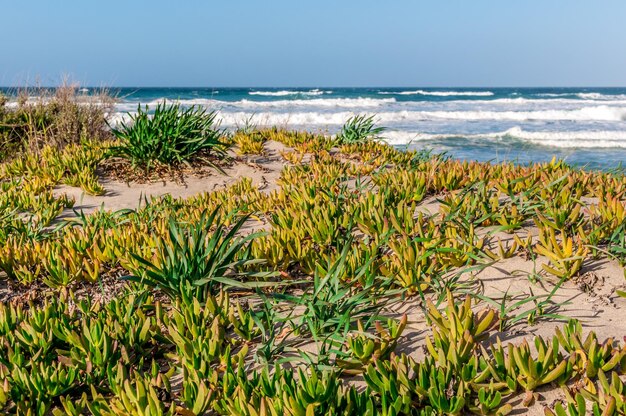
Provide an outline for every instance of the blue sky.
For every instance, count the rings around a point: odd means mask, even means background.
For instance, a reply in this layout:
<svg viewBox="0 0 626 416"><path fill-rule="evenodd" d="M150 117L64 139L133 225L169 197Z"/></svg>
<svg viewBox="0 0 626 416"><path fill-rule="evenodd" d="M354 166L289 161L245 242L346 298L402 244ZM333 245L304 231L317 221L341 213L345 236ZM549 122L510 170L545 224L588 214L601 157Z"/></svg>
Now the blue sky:
<svg viewBox="0 0 626 416"><path fill-rule="evenodd" d="M310 2L279 0L182 1L140 0L80 1L8 0L0 2L0 85L11 86L37 80L44 84L56 84L64 73L87 85L127 86L626 86L626 1L620 0L376 0L319 0Z"/></svg>

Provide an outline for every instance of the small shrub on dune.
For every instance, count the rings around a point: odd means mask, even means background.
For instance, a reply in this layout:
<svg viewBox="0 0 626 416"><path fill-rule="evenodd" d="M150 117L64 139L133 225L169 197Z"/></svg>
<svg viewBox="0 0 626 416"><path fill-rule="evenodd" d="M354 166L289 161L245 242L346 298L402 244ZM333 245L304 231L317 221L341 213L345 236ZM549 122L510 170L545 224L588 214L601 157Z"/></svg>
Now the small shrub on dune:
<svg viewBox="0 0 626 416"><path fill-rule="evenodd" d="M229 145L222 140L223 132L219 129L216 120L217 113L197 106L183 108L178 104L168 104L164 102L158 104L153 114L149 113L148 107L143 108L139 106L136 114L128 114L130 121L121 123L119 127L111 127L112 132L121 143L110 149L110 156L119 157L129 160L133 168L140 168L148 170L158 164L170 166L175 166L188 163L194 160L200 159L208 163L213 164L208 158L224 159Z"/></svg>
<svg viewBox="0 0 626 416"><path fill-rule="evenodd" d="M7 105L8 97L0 97L0 155L0 159L9 158L23 151L38 152L48 145L60 149L71 144L78 144L85 140L101 141L109 139L111 135L106 123L106 116L111 112L114 99L105 91L99 91L93 94L79 94L78 84L64 84L56 88L33 88L20 91L15 107Z"/></svg>
<svg viewBox="0 0 626 416"><path fill-rule="evenodd" d="M337 144L340 145L362 143L373 140L380 139L380 135L385 129L385 127L376 127L375 125L374 116L356 115L348 119L348 120L342 127L341 131L337 134L336 139Z"/></svg>

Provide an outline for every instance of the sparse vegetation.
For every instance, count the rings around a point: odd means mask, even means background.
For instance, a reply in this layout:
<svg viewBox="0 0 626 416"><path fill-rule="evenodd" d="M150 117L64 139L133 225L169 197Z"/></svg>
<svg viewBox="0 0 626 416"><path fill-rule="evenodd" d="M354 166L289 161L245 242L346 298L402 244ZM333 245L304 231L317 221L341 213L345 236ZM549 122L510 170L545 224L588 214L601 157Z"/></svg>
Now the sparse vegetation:
<svg viewBox="0 0 626 416"><path fill-rule="evenodd" d="M77 84L67 83L54 89L37 87L20 90L12 106L8 106L8 97L0 96L0 160L14 157L24 151L37 153L46 147L61 149L68 145L79 144L83 141L94 141L99 142L110 140L112 136L106 125L105 118L111 111L114 98L105 90L96 91L88 95L79 94Z"/></svg>
<svg viewBox="0 0 626 416"><path fill-rule="evenodd" d="M141 208L116 211L101 210L60 218L75 201L54 187L66 183L97 195L105 191L95 170L113 144L113 153L143 170L160 163L182 164L213 155L222 158L227 149L212 113L162 104L153 115L142 109L132 122L115 130L118 142L89 141L45 147L0 164L0 272L8 288L0 302L0 412L5 414L182 415L458 415L463 414L504 415L533 402L539 389L562 388L564 403L549 403L545 414L625 414L624 385L619 375L626 371L626 346L620 337L602 339L559 311L568 303L557 296L566 284L572 291L588 265L599 259L624 264L625 177L579 170L558 161L527 166L463 162L421 152L402 152L378 141L358 139L339 143L328 136L274 129L240 131L230 138L242 154L258 153L269 140L289 146L276 190L262 191L251 178L240 178L225 187L184 199L165 195L148 200ZM512 259L531 263L533 272L516 288L495 296L481 281L481 274ZM555 331L504 342L499 339L548 320L561 321ZM512 272L501 278L505 283L519 277ZM362 376L363 386L355 386L353 375ZM623 299L614 296L615 307L623 307ZM576 195L575 203L563 195Z"/></svg>

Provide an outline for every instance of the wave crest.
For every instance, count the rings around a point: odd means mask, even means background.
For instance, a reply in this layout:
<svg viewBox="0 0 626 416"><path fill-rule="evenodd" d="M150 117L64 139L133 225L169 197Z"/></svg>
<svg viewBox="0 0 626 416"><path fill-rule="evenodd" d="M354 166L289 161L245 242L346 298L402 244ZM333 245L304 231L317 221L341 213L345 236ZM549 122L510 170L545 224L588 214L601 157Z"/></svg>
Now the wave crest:
<svg viewBox="0 0 626 416"><path fill-rule="evenodd" d="M474 134L433 134L403 131L388 131L383 134L384 139L389 143L395 145L406 145L412 142L433 141L438 141L455 138L487 141L512 139L539 145L566 148L626 148L626 131L526 131L519 127L515 127L501 132Z"/></svg>
<svg viewBox="0 0 626 416"><path fill-rule="evenodd" d="M295 95L316 96L326 94L332 94L333 91L324 91L317 89L311 89L313 90L305 91L284 90L276 91L252 91L248 92L249 95L266 96L271 96L275 97Z"/></svg>
<svg viewBox="0 0 626 416"><path fill-rule="evenodd" d="M495 94L490 91L434 91L416 90L414 91L398 91L400 92L384 91L378 92L378 94L385 95L414 95L437 96L443 97L452 96L492 96Z"/></svg>
<svg viewBox="0 0 626 416"><path fill-rule="evenodd" d="M626 121L626 107L595 106L571 110L504 111L390 111L374 113L379 123L386 124L449 120L462 121L599 121ZM308 111L274 112L270 111L260 112L236 111L224 111L220 115L227 123L232 119L242 120L254 115L256 120L263 120L264 124L270 125L274 124L281 125L288 124L304 126L309 125L341 125L355 112L346 110L344 111ZM351 103L336 103L332 105L338 107L355 108ZM379 104L372 103L373 108ZM362 107L368 107L362 103Z"/></svg>

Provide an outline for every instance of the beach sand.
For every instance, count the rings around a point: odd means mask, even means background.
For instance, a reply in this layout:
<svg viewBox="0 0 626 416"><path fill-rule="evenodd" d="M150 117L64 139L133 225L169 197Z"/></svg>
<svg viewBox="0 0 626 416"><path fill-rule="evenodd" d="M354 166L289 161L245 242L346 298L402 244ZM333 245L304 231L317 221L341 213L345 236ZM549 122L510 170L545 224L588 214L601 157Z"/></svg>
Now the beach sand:
<svg viewBox="0 0 626 416"><path fill-rule="evenodd" d="M278 142L269 141L265 143L266 156L239 157L233 165L227 168L225 175L216 172L204 177L187 176L183 184L166 181L146 184L130 184L103 178L102 183L107 191L103 196L87 196L79 189L61 185L56 190L57 194L64 193L77 199L74 210L90 213L101 208L108 210L135 209L139 207L143 198L169 194L177 198L187 198L203 192L209 192L224 188L244 177L251 179L254 185L264 192L269 192L278 188L277 180L285 163L279 152L291 150ZM585 331L595 331L600 341L611 337L620 339L626 335L626 320L622 309L626 307L626 300L616 295L614 290L626 287L623 268L615 261L601 259L596 261L587 260L579 276L563 283L552 299L557 304L563 304L548 313L555 313L580 320ZM481 289L486 296L499 299L506 293L514 299L510 303L534 295L548 294L557 282L545 276L545 281L532 284L527 277L529 273L541 270L541 264L548 260L540 256L534 262L518 255L511 258L498 261L475 274L462 277L469 283ZM418 304L418 296L392 305L385 311L391 316L400 317L403 313L408 315L408 326L397 350L417 358L424 357L424 339L429 333L424 315ZM488 341L493 341L498 338L505 342L517 343L533 335L552 336L556 327L563 325L563 321L541 319L532 325L525 318L504 332L493 334ZM543 405L552 405L555 400L565 397L559 389L546 387L537 392L537 401L526 410L521 404L521 395L513 401L515 408L514 414L543 415ZM418 207L416 211L432 215L438 215L439 205L436 197L427 197ZM494 249L498 236L505 242L513 237L509 234L499 233L492 236L490 243ZM537 235L535 227L529 226L519 231L520 236L525 236L527 232ZM244 231L249 232L268 226L256 222ZM61 217L68 218L74 215L73 210L66 210ZM514 312L521 313L532 305L527 304ZM314 345L304 345L303 350L314 351ZM363 385L358 376L351 381L358 385ZM485 228L478 231L487 235L492 230ZM488 305L482 301L476 308L481 309Z"/></svg>

